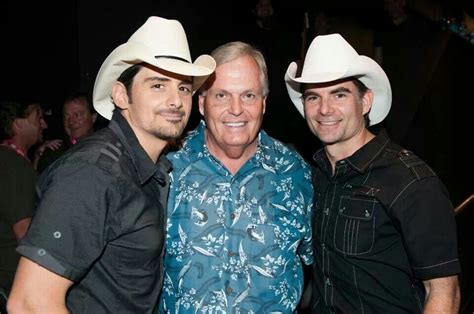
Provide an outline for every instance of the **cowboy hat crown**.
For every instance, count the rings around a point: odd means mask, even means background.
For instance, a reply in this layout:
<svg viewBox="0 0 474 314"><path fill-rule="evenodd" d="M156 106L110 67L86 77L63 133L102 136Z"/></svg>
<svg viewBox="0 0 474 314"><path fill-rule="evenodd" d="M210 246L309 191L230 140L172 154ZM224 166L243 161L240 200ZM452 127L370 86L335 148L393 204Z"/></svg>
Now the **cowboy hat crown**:
<svg viewBox="0 0 474 314"><path fill-rule="evenodd" d="M290 98L300 114L304 117L304 108L301 99L302 94L300 88L302 83L324 83L352 77L359 79L367 88L371 89L374 95L372 107L369 113L370 126L376 124L382 121L387 115L390 109L392 96L390 83L384 71L375 61L368 57L359 55L353 47L339 34L332 34L318 36L314 39L310 46L306 55L300 77L295 77L298 70L297 62L292 62L289 66L285 75L285 82Z"/></svg>
<svg viewBox="0 0 474 314"><path fill-rule="evenodd" d="M196 59L193 64L192 61L187 39L184 29L179 21L152 16L131 36L127 42L121 45L112 51L103 63L98 73L94 86L93 97L95 109L105 118L110 119L115 106L111 98L112 86L123 71L135 64L143 62L173 73L194 77L193 82L193 93L198 89L215 69L216 65L215 61L210 55L202 55Z"/></svg>

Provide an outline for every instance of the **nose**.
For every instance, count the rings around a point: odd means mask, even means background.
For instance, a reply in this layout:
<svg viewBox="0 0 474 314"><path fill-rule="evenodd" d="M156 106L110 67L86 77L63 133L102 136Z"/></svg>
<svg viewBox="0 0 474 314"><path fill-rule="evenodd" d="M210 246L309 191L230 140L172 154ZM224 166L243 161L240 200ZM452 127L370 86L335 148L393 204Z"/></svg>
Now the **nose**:
<svg viewBox="0 0 474 314"><path fill-rule="evenodd" d="M180 109L183 105L183 102L180 94L179 87L172 89L169 96L169 105L172 107Z"/></svg>
<svg viewBox="0 0 474 314"><path fill-rule="evenodd" d="M329 100L322 98L324 99L321 99L320 107L319 108L319 112L324 115L327 115L331 113L332 111L332 107Z"/></svg>
<svg viewBox="0 0 474 314"><path fill-rule="evenodd" d="M229 112L234 115L238 116L239 115L243 112L243 107L241 99L237 97L233 97L230 102Z"/></svg>

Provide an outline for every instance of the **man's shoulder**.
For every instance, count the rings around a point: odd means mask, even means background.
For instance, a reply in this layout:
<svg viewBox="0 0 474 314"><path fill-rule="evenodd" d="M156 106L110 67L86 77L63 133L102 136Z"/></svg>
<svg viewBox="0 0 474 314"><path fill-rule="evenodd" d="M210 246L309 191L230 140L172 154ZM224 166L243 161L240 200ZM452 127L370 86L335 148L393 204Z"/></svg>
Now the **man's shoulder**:
<svg viewBox="0 0 474 314"><path fill-rule="evenodd" d="M55 168L60 167L73 167L76 165L97 167L109 172L115 172L119 169L126 151L123 144L115 133L110 128L105 128L96 132L90 136L80 141L63 154L55 163Z"/></svg>
<svg viewBox="0 0 474 314"><path fill-rule="evenodd" d="M415 180L420 180L426 178L437 176L431 167L423 160L413 152L398 145L391 142L385 149L380 162L382 166L389 166L390 172L392 176L407 176Z"/></svg>
<svg viewBox="0 0 474 314"><path fill-rule="evenodd" d="M14 150L4 146L0 146L0 167L2 168L0 172L1 173L8 171L16 173L17 176L19 171L30 174L36 174L36 173L31 163L25 158L17 154Z"/></svg>
<svg viewBox="0 0 474 314"><path fill-rule="evenodd" d="M283 162L286 164L300 165L302 167L310 169L310 167L306 160L291 146L280 141L270 136L265 133L262 133L262 138L261 145L263 153L268 156L264 157L270 161L270 160L274 163L279 163Z"/></svg>

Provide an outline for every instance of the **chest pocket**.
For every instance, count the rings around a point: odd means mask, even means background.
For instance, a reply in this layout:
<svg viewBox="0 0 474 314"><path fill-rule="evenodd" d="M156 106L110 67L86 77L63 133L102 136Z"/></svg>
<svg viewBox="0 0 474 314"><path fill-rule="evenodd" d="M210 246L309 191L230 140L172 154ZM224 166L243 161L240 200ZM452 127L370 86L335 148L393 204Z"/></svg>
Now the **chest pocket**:
<svg viewBox="0 0 474 314"><path fill-rule="evenodd" d="M371 252L374 243L375 225L375 209L377 202L374 198L351 196L340 196L338 211L336 218L334 234L334 245L337 250L347 255L356 255L365 254Z"/></svg>

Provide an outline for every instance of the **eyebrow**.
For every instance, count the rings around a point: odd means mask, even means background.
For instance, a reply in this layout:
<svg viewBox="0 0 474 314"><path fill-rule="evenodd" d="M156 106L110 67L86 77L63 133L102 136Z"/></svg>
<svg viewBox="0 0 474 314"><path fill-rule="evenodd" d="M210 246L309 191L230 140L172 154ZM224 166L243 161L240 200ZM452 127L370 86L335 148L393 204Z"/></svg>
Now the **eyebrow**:
<svg viewBox="0 0 474 314"><path fill-rule="evenodd" d="M169 78L163 77L149 77L144 80L146 82L165 82L172 81Z"/></svg>
<svg viewBox="0 0 474 314"><path fill-rule="evenodd" d="M171 80L170 78L164 77L160 77L154 76L156 77L150 77L145 79L144 81L147 82L170 82ZM192 80L180 80L180 83L188 84L192 84Z"/></svg>
<svg viewBox="0 0 474 314"><path fill-rule="evenodd" d="M352 93L351 90L345 87L339 87L335 89L331 91L330 90L330 94L347 93Z"/></svg>

